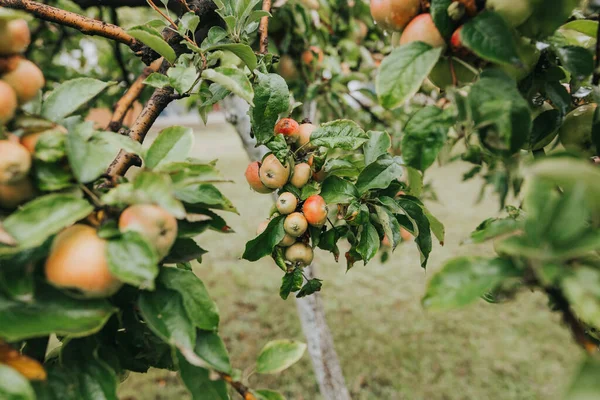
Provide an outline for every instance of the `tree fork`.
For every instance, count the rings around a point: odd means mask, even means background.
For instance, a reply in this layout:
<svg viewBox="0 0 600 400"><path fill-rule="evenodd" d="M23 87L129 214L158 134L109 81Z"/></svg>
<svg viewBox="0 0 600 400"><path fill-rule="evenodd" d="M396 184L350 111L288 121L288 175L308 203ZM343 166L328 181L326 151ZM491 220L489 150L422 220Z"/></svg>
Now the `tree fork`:
<svg viewBox="0 0 600 400"><path fill-rule="evenodd" d="M87 35L104 37L126 45L132 49L136 55L140 56L147 65L158 57L153 51L151 55L147 54L147 49L145 45L130 35L121 27L58 8L44 4L29 0L0 0L0 6L8 8L21 10L31 14L42 20L56 23L76 29Z"/></svg>
<svg viewBox="0 0 600 400"><path fill-rule="evenodd" d="M174 89L167 86L166 88L156 89L151 97L127 134L132 139L142 143L146 135L158 117L171 101L180 98L174 94ZM107 175L114 178L118 176L123 176L131 166L140 165L139 157L133 154L121 150L115 160L112 162L107 171Z"/></svg>
<svg viewBox="0 0 600 400"><path fill-rule="evenodd" d="M125 93L122 98L119 99L115 105L113 115L108 127L108 129L114 132L118 132L121 128L125 117L127 113L131 108L133 104L140 96L144 88L146 87L145 82L146 78L152 73L158 71L164 60L165 59L161 58L156 60L151 64L145 68L141 75L136 79Z"/></svg>

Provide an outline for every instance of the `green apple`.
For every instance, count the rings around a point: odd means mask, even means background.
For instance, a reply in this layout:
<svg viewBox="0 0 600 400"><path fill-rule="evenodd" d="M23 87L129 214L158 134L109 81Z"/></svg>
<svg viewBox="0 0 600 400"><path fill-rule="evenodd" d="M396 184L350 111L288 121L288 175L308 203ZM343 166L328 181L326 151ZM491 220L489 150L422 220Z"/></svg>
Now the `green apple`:
<svg viewBox="0 0 600 400"><path fill-rule="evenodd" d="M528 39L520 38L517 42L517 53L522 63L521 67L510 64L499 65L499 68L517 81L521 80L528 76L535 67L540 57L540 51Z"/></svg>
<svg viewBox="0 0 600 400"><path fill-rule="evenodd" d="M562 144L568 151L572 151L582 153L588 156L594 156L595 150L592 140L592 125L595 111L597 105L593 103L581 106L570 112L566 117L559 131L559 137Z"/></svg>
<svg viewBox="0 0 600 400"><path fill-rule="evenodd" d="M487 0L486 5L486 9L492 10L498 13L510 26L515 27L519 26L527 20L533 14L533 5L531 1L527 0Z"/></svg>

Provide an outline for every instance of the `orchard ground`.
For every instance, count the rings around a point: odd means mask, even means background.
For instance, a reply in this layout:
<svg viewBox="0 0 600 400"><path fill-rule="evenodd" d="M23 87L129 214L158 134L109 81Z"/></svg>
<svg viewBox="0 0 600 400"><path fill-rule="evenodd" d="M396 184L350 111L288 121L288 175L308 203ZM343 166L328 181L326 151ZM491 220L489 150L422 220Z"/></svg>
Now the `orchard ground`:
<svg viewBox="0 0 600 400"><path fill-rule="evenodd" d="M426 281L446 260L461 255L490 255L491 246L461 246L460 242L493 210L499 209L497 199L488 192L483 202L475 204L482 184L478 181L462 182L460 176L470 168L465 164L456 163L429 171L425 181L432 181L439 200L428 205L446 226L446 245L435 245L427 272L419 268L419 253L412 243L401 244L387 264L373 261L366 267L358 264L346 275L344 262L335 263L331 254L317 251L318 277L324 280L323 296L328 319L352 397L357 400L434 399L459 399L560 399L581 357L581 353L559 322L559 316L549 311L543 295L523 292L516 301L494 306L481 301L460 311L428 312L419 305ZM228 213L225 218L237 233L226 236L215 233L204 234L199 245L210 251L194 269L205 283L221 311L221 333L226 342L236 368L249 367L265 342L279 338L304 340L293 299L282 301L278 294L281 272L268 258L253 264L240 259L246 241L254 237L257 225L267 216L272 203L269 196L250 192L243 175L249 161L235 132L219 115L210 115L208 126L195 125L196 139L193 156L218 158L218 165L224 176L236 183L220 185L220 189L231 199L240 212L240 216ZM185 399L188 393L173 372L152 371L148 374L132 374L119 390L120 398L134 400ZM250 382L253 388L268 387L280 390L290 400L320 400L309 357L307 353L300 362L279 376L252 375ZM181 124L181 119L164 123Z"/></svg>

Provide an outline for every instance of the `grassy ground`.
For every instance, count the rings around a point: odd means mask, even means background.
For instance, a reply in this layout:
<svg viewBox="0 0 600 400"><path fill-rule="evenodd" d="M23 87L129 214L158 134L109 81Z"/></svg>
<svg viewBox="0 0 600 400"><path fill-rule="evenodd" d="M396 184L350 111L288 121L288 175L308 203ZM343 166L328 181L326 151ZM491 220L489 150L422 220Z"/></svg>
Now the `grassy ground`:
<svg viewBox="0 0 600 400"><path fill-rule="evenodd" d="M491 194L482 204L474 204L480 188L479 183L462 183L460 177L468 166L457 164L431 171L427 178L433 183L441 202L430 204L430 208L446 224L447 238L445 247L435 247L427 272L419 268L418 253L411 243L402 244L386 264L374 262L365 267L357 266L346 275L343 263L336 264L330 255L318 254L319 276L325 280L322 292L328 319L353 399L365 400L426 399L559 399L581 356L565 328L560 325L558 316L549 312L543 296L535 293L522 293L513 303L492 306L482 301L463 310L432 314L423 310L419 303L427 280L447 259L464 254L490 254L489 246L462 246L458 245L479 222L493 214L499 205ZM244 368L251 365L261 347L270 340L281 338L303 339L293 300L283 301L277 296L281 272L269 261L250 263L239 259L245 242L253 236L257 225L267 214L270 207L269 198L251 193L243 179L247 158L233 130L225 124L215 123L198 129L194 154L204 159L218 158L222 173L236 183L222 186L222 190L236 205L241 215L226 215L236 234L226 236L211 233L201 236L200 245L210 251L195 270L206 284L219 306L222 318L221 329L236 368ZM280 390L291 400L320 399L309 359L306 354L301 362L279 376L251 376L251 387L267 387ZM153 371L148 374L131 376L120 390L120 398L152 400L189 398L175 374Z"/></svg>

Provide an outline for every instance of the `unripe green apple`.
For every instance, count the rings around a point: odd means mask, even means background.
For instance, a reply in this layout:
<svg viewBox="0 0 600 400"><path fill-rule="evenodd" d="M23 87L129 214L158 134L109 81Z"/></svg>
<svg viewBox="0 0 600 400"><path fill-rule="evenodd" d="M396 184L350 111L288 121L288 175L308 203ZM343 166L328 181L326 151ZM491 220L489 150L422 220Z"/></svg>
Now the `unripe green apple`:
<svg viewBox="0 0 600 400"><path fill-rule="evenodd" d="M511 27L516 27L522 24L532 15L534 8L532 3L528 0L487 0L486 5L486 9L496 11Z"/></svg>
<svg viewBox="0 0 600 400"><path fill-rule="evenodd" d="M566 150L577 152L592 157L595 153L595 147L592 140L592 125L595 111L597 105L593 103L581 106L570 112L565 118L559 132L560 141Z"/></svg>

